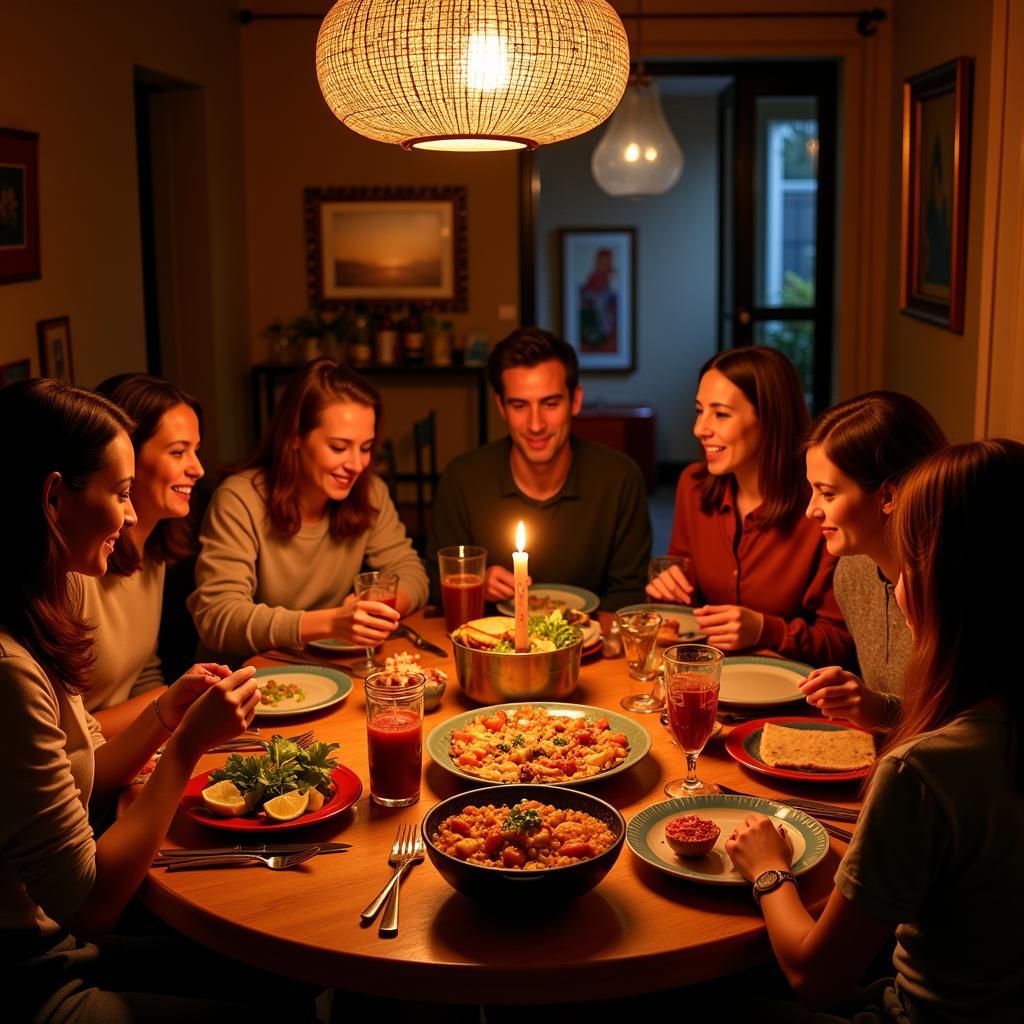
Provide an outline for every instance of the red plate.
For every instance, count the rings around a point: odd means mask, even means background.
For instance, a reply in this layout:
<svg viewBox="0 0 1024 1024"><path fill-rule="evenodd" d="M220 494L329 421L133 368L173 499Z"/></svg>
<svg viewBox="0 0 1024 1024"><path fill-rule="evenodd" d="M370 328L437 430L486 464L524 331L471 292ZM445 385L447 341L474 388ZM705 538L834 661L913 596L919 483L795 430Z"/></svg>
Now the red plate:
<svg viewBox="0 0 1024 1024"><path fill-rule="evenodd" d="M818 782L829 783L861 780L871 773L871 768L845 772L817 772L771 767L762 760L759 753L761 734L766 723L803 728L810 728L834 731L857 728L851 725L841 725L818 718L804 717L775 717L750 721L733 728L725 742L725 750L740 764L750 769L770 776L802 782Z"/></svg>
<svg viewBox="0 0 1024 1024"><path fill-rule="evenodd" d="M204 805L201 794L209 784L210 772L204 772L192 778L187 786L180 804L187 816L202 825L235 832L262 833L288 830L315 824L340 814L358 800L362 793L362 782L348 767L338 766L332 770L332 781L335 788L334 794L319 811L307 813L292 821L284 822L271 822L263 813L242 817L225 818L211 814Z"/></svg>

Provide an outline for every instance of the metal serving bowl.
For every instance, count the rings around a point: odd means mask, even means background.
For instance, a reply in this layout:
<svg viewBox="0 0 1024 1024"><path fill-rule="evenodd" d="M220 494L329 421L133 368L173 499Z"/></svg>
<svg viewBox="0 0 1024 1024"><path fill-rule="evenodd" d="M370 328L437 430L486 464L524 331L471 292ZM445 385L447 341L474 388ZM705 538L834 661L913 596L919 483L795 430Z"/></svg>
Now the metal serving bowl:
<svg viewBox="0 0 1024 1024"><path fill-rule="evenodd" d="M482 788L458 794L437 804L428 811L422 822L422 833L428 857L445 880L464 895L487 903L507 906L512 901L525 897L532 908L548 903L560 903L577 897L595 887L613 866L622 849L626 826L622 815L605 801L581 791L535 784L517 784ZM536 800L560 809L572 809L582 811L606 823L616 838L611 847L595 857L566 866L527 871L484 866L463 861L438 849L431 839L441 822L470 805L511 806L523 799Z"/></svg>
<svg viewBox="0 0 1024 1024"><path fill-rule="evenodd" d="M483 705L497 704L522 700L561 700L575 689L578 684L582 643L581 637L572 645L550 652L526 653L497 653L475 649L452 639L458 682L468 699Z"/></svg>

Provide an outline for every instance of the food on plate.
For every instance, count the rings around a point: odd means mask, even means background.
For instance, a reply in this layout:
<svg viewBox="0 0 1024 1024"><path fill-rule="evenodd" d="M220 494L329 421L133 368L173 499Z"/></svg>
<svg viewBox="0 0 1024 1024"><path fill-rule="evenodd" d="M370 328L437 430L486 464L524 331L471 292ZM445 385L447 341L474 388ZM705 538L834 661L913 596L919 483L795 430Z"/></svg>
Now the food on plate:
<svg viewBox="0 0 1024 1024"><path fill-rule="evenodd" d="M531 593L528 597L528 610L530 613L546 615L555 610L565 610L567 603L564 599L558 597L552 594L535 594Z"/></svg>
<svg viewBox="0 0 1024 1024"><path fill-rule="evenodd" d="M868 768L875 763L876 756L872 736L868 733L853 729L792 728L768 722L763 727L760 745L760 758L771 767L822 772L845 772Z"/></svg>
<svg viewBox="0 0 1024 1024"><path fill-rule="evenodd" d="M465 806L460 813L443 820L431 837L433 844L443 853L480 866L507 869L536 870L566 866L596 857L614 845L615 836L607 824L594 816L574 809L562 809L534 800L523 800L510 807L505 805Z"/></svg>
<svg viewBox="0 0 1024 1024"><path fill-rule="evenodd" d="M685 815L673 819L665 825L665 838L669 845L677 855L685 857L701 857L708 853L714 846L720 834L720 827L709 819L703 819L696 815Z"/></svg>
<svg viewBox="0 0 1024 1024"><path fill-rule="evenodd" d="M230 754L223 768L210 772L209 786L202 791L203 804L213 813L225 817L239 816L261 811L271 820L282 821L292 820L304 813L319 810L334 791L331 773L338 763L331 753L340 746L336 743L314 742L304 749L280 735L275 735L263 744L267 753L259 755Z"/></svg>
<svg viewBox="0 0 1024 1024"><path fill-rule="evenodd" d="M512 783L522 782L561 783L587 779L613 768L627 757L630 747L626 734L612 731L606 716L590 719L551 712L540 706L522 705L511 709L482 712L460 729L452 730L449 752L452 761L460 771L491 782Z"/></svg>
<svg viewBox="0 0 1024 1024"><path fill-rule="evenodd" d="M514 641L515 621L513 617L503 616L490 616L463 624L451 634L452 640L472 648L497 653L514 653ZM570 646L580 640L581 635L580 628L569 623L561 610L556 610L545 616L531 616L528 621L530 653L552 651Z"/></svg>
<svg viewBox="0 0 1024 1024"><path fill-rule="evenodd" d="M657 642L665 644L673 643L679 638L680 628L680 624L677 619L665 617L662 621L657 634Z"/></svg>
<svg viewBox="0 0 1024 1024"><path fill-rule="evenodd" d="M300 702L305 700L305 693L296 683L280 683L273 679L269 679L260 686L260 706L275 706L282 701L291 699Z"/></svg>
<svg viewBox="0 0 1024 1024"><path fill-rule="evenodd" d="M419 662L420 654L405 651L386 658L383 669L374 680L379 685L402 685L413 675L422 675L425 679L424 702L425 710L429 711L438 706L445 690L447 682L447 673L437 668L424 667Z"/></svg>

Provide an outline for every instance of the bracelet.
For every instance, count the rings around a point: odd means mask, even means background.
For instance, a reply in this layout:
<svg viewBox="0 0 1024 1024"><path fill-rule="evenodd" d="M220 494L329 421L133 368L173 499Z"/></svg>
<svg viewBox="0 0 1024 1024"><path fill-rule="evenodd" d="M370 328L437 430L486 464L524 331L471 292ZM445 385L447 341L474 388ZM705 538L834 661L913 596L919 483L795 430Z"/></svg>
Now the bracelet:
<svg viewBox="0 0 1024 1024"><path fill-rule="evenodd" d="M161 715L158 704L158 699L154 699L151 704L157 719L162 728L169 734L173 733L174 729L168 726Z"/></svg>

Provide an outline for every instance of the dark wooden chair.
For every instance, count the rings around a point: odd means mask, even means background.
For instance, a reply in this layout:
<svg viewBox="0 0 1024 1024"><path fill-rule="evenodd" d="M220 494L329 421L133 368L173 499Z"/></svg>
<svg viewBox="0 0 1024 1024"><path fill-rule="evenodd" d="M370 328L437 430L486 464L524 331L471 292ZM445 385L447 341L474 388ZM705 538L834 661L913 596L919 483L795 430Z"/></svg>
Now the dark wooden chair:
<svg viewBox="0 0 1024 1024"><path fill-rule="evenodd" d="M397 507L398 503L397 482L397 463L394 444L392 438L386 438L379 444L374 465L374 471L385 483L392 501Z"/></svg>
<svg viewBox="0 0 1024 1024"><path fill-rule="evenodd" d="M429 521L429 510L433 503L439 476L437 469L436 440L436 414L432 409L426 417L414 423L413 428L414 453L416 477L416 527L413 537L414 544L421 554L425 548Z"/></svg>

